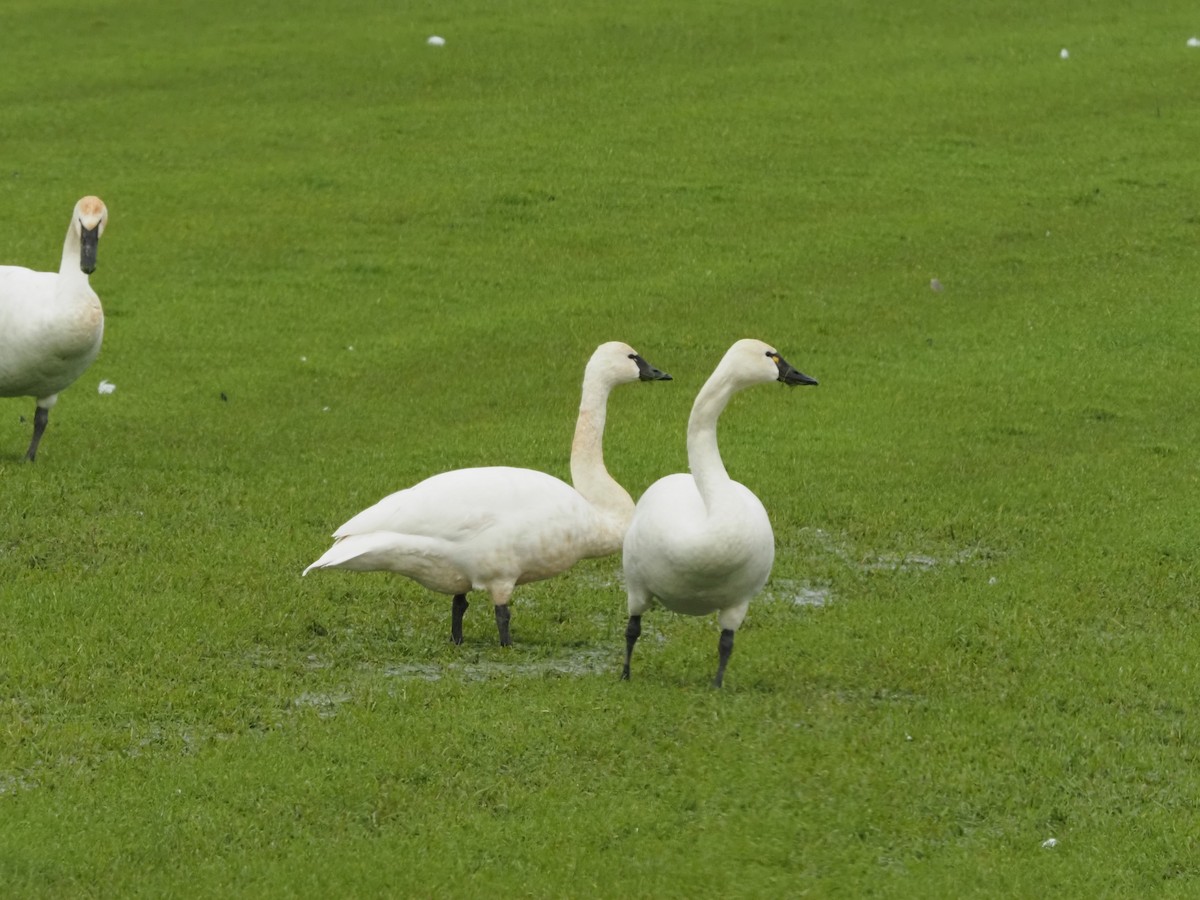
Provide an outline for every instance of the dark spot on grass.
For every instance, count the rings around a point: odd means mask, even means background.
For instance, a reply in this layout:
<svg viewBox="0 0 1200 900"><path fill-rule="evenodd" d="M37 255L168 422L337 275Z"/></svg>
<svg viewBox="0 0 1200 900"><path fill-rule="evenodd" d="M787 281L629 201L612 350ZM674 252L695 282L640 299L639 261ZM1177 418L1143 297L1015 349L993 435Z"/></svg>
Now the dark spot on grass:
<svg viewBox="0 0 1200 900"><path fill-rule="evenodd" d="M1133 178L1125 177L1121 177L1116 180L1118 184L1134 187L1143 188L1156 188L1160 189L1168 186L1166 181L1148 182Z"/></svg>
<svg viewBox="0 0 1200 900"><path fill-rule="evenodd" d="M327 628L319 622L312 620L307 625L305 629L308 635L314 637L325 637L329 634Z"/></svg>
<svg viewBox="0 0 1200 900"><path fill-rule="evenodd" d="M329 190L338 187L338 182L331 178L320 175L309 175L301 179L301 184L307 188L314 190Z"/></svg>
<svg viewBox="0 0 1200 900"><path fill-rule="evenodd" d="M500 194L496 198L497 204L512 206L531 206L547 202L552 202L556 200L555 195L542 191L529 190L520 192L508 192Z"/></svg>
<svg viewBox="0 0 1200 900"><path fill-rule="evenodd" d="M391 272L388 266L378 263L351 262L347 264L337 266L336 271L344 274L373 277L386 276Z"/></svg>
<svg viewBox="0 0 1200 900"><path fill-rule="evenodd" d="M998 432L1003 435L1017 437L1028 436L1034 434L1034 430L1031 426L1022 424L1011 424L998 427Z"/></svg>

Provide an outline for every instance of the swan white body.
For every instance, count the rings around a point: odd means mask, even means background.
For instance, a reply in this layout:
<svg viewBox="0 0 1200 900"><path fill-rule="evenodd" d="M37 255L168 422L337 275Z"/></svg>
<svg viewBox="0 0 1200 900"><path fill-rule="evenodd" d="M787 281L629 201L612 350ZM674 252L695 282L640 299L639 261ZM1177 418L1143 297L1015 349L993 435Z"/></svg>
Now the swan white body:
<svg viewBox="0 0 1200 900"><path fill-rule="evenodd" d="M671 474L652 484L639 501L623 544L623 562L630 618L626 633L627 648L623 677L628 678L632 651L640 632L640 617L656 599L671 610L690 615L717 614L722 633L719 645L719 665L715 683L719 688L733 645L733 635L745 619L751 599L761 590L770 575L775 553L773 531L765 508L754 493L728 476L718 451L716 427L719 416L735 392L757 383L816 384L815 380L794 370L765 342L747 339L734 343L696 398L689 420L687 442L690 474Z"/></svg>
<svg viewBox="0 0 1200 900"><path fill-rule="evenodd" d="M644 611L650 593L673 611L696 616L718 613L720 627L736 630L744 619L751 598L766 584L775 555L772 527L762 502L745 486L731 479L718 504L708 508L692 474L671 474L653 484L642 497L626 540L624 565L627 583L641 589L638 595Z"/></svg>
<svg viewBox="0 0 1200 900"><path fill-rule="evenodd" d="M535 470L497 466L457 470L435 475L406 490L392 494L349 520L334 533L335 545L309 568L337 567L358 571L384 570L402 573L429 589L451 595L480 589L505 598L516 585L553 577L583 558L612 554L619 550L624 523L589 504L574 488L557 478Z"/></svg>
<svg viewBox="0 0 1200 900"><path fill-rule="evenodd" d="M0 266L0 397L32 396L36 401L33 437L25 458L33 461L51 409L60 392L72 384L93 362L101 348L104 320L100 300L89 284L88 276L95 268L96 246L108 220L107 209L99 198L88 196L76 202L64 244L59 272L40 272L17 266Z"/></svg>
<svg viewBox="0 0 1200 900"><path fill-rule="evenodd" d="M615 385L641 380L664 380L670 377L649 365L628 345L612 341L596 349L586 368L571 457L572 486L548 474L528 469L499 466L463 469L442 473L389 496L349 520L334 533L335 544L306 570L331 567L362 571L386 570L404 575L435 591L454 595L452 639L460 644L462 616L467 607L466 594L472 590L488 590L494 605L501 644L508 644L509 599L517 585L553 577L582 559L618 553L635 505L627 492L609 475L603 463L602 442L608 394Z"/></svg>

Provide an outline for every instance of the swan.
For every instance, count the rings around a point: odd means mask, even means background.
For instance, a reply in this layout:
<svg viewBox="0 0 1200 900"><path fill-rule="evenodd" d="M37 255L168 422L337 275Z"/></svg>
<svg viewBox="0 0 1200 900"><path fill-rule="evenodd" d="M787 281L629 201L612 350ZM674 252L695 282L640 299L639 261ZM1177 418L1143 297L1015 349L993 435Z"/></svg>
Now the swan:
<svg viewBox="0 0 1200 900"><path fill-rule="evenodd" d="M647 363L631 346L618 342L600 344L586 365L570 461L572 486L548 474L530 469L499 466L459 469L435 475L407 489L391 494L349 520L334 532L335 544L303 572L329 567L363 571L387 570L409 577L432 591L453 595L451 640L462 644L462 622L469 590L484 590L490 593L501 646L511 645L509 600L517 585L557 576L581 559L617 554L635 506L630 496L609 474L603 462L602 443L608 395L614 386L635 381L672 380L670 376Z"/></svg>
<svg viewBox="0 0 1200 900"><path fill-rule="evenodd" d="M774 559L773 530L763 505L749 489L730 478L722 462L717 443L717 420L733 394L754 384L778 381L788 385L817 385L817 381L791 367L770 344L744 338L731 346L696 398L688 421L687 446L690 474L671 474L653 483L638 502L623 543L623 568L627 592L629 618L626 630L626 655L621 679L629 680L632 651L641 631L641 617L655 598L672 610L692 616L717 612L720 628L718 669L713 686L720 688L733 645L734 634L744 619L751 599L767 582Z"/></svg>
<svg viewBox="0 0 1200 900"><path fill-rule="evenodd" d="M0 266L0 397L33 396L36 401L33 435L25 458L32 463L48 421L49 410L55 405L59 393L73 383L95 359L100 349L104 324L102 306L87 277L96 267L97 244L109 217L104 203L96 196L85 196L75 204L64 244L59 272L40 272L17 266Z"/></svg>

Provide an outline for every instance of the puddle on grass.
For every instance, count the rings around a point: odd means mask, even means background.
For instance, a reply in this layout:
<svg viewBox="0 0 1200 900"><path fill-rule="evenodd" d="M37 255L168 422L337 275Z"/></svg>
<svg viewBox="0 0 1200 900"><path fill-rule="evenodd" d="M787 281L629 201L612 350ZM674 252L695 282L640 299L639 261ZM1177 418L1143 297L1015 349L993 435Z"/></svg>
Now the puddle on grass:
<svg viewBox="0 0 1200 900"><path fill-rule="evenodd" d="M316 709L319 718L330 718L336 715L338 706L351 700L351 694L342 692L330 693L305 692L293 699L292 706L299 708L304 707Z"/></svg>
<svg viewBox="0 0 1200 900"><path fill-rule="evenodd" d="M964 550L946 557L938 557L922 554L887 553L868 556L858 566L865 571L915 571L926 570L941 566L963 565L972 561L980 554L973 550Z"/></svg>
<svg viewBox="0 0 1200 900"><path fill-rule="evenodd" d="M500 679L544 677L548 676L579 677L614 673L620 661L620 647L614 646L580 648L553 656L509 661L483 661L436 663L424 662L396 662L379 665L364 663L361 668L391 678L434 682L447 678L478 682ZM340 706L353 700L353 695L346 691L328 692L304 692L295 697L290 704L293 709L315 709L319 718L334 718Z"/></svg>
<svg viewBox="0 0 1200 900"><path fill-rule="evenodd" d="M924 571L939 567L972 564L983 565L996 554L984 548L965 548L956 552L940 556L916 552L859 552L844 538L840 539L821 528L804 528L802 532L813 536L822 549L841 560L848 566L863 572L892 571L902 572L913 571Z"/></svg>
<svg viewBox="0 0 1200 900"><path fill-rule="evenodd" d="M801 531L815 539L821 550L835 557L848 567L860 572L918 572L932 570L936 568L966 565L985 565L995 554L985 548L967 548L942 556L916 552L861 552L843 537L838 537L820 528L806 528ZM789 603L799 607L821 608L829 605L836 599L830 586L792 579L773 579L764 590L761 597L768 602ZM988 583L996 583L993 577Z"/></svg>
<svg viewBox="0 0 1200 900"><path fill-rule="evenodd" d="M572 574L572 581L589 589L605 592L612 591L624 594L624 581L619 566L609 571L584 571Z"/></svg>
<svg viewBox="0 0 1200 900"><path fill-rule="evenodd" d="M607 673L619 663L620 651L615 646L587 647L548 658L524 659L503 662L497 661L452 662L444 664L424 663L392 663L382 666L381 671L384 676L429 681L436 681L448 676L460 677L468 681L485 681L500 677L538 677L553 675L580 677Z"/></svg>
<svg viewBox="0 0 1200 900"><path fill-rule="evenodd" d="M6 773L0 773L0 796L33 790L39 786L37 782L22 775L17 775Z"/></svg>
<svg viewBox="0 0 1200 900"><path fill-rule="evenodd" d="M768 583L761 596L766 602L784 602L797 606L821 608L834 601L832 591L828 586L817 586L804 582L787 579L779 579Z"/></svg>
<svg viewBox="0 0 1200 900"><path fill-rule="evenodd" d="M257 668L276 669L284 665L284 661L273 651L264 647L254 647L245 654L246 661L251 665ZM317 670L329 667L331 663L322 659L315 654L306 654L300 664L305 670Z"/></svg>

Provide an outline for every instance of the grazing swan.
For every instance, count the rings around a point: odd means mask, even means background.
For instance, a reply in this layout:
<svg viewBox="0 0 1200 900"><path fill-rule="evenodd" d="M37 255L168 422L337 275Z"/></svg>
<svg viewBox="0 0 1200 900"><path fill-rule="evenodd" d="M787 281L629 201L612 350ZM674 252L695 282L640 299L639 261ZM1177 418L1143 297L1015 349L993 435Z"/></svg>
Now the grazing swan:
<svg viewBox="0 0 1200 900"><path fill-rule="evenodd" d="M100 349L103 330L103 313L99 299L90 286L87 276L95 270L98 241L106 226L108 215L105 205L98 197L86 196L76 203L65 241L58 273L39 272L16 266L0 266L0 397L33 396L36 400L33 435L25 458L32 462L59 393L73 383L95 359Z"/></svg>
<svg viewBox="0 0 1200 900"><path fill-rule="evenodd" d="M733 345L698 394L688 421L687 444L690 474L671 474L652 484L639 501L623 544L623 563L629 610L623 680L630 678L630 659L641 630L641 616L656 598L672 610L694 616L717 612L720 628L719 663L714 685L719 688L733 647L734 634L747 613L750 600L766 584L774 558L773 532L764 506L749 489L729 477L722 462L717 445L717 419L734 393L755 384L778 380L789 385L814 385L818 382L792 368L769 344L746 338Z"/></svg>
<svg viewBox="0 0 1200 900"><path fill-rule="evenodd" d="M307 569L331 567L362 571L385 570L408 576L431 590L453 595L451 639L462 644L462 618L468 606L467 592L484 589L491 594L501 646L511 645L509 600L516 585L549 578L564 571L581 559L618 553L635 505L629 495L610 475L603 464L602 442L608 395L614 386L641 380L670 380L670 376L648 364L637 352L623 342L602 343L586 365L570 463L573 487L550 475L529 469L497 466L456 470L435 475L408 489L390 495L346 522L334 534L334 545Z"/></svg>

